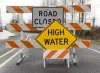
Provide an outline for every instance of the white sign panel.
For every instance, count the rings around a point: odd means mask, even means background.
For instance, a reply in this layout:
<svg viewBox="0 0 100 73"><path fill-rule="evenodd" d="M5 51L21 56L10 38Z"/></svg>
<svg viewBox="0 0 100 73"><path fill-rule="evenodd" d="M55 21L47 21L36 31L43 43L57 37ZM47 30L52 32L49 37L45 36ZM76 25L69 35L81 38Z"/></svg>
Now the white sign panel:
<svg viewBox="0 0 100 73"><path fill-rule="evenodd" d="M41 27L43 27L51 23L51 21L52 23L54 19L55 21L55 19L59 21L59 22L63 24L64 22L64 12L63 8L49 7L33 7L32 18L32 23L33 27L38 27L36 28Z"/></svg>

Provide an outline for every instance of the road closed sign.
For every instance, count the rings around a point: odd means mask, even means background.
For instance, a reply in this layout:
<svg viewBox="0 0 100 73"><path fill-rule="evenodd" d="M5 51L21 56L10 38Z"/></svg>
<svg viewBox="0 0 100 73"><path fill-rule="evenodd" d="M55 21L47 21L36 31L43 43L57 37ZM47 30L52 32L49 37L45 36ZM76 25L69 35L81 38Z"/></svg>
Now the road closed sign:
<svg viewBox="0 0 100 73"><path fill-rule="evenodd" d="M63 24L64 20L64 12L63 8L49 7L33 7L32 16L32 23L33 27L38 27L36 28L41 27L42 27L46 26L55 20L57 20L61 23Z"/></svg>
<svg viewBox="0 0 100 73"><path fill-rule="evenodd" d="M36 41L44 48L48 50L65 50L69 48L77 39L77 37L64 27L62 24L55 20L55 21L50 24L47 28L36 37Z"/></svg>

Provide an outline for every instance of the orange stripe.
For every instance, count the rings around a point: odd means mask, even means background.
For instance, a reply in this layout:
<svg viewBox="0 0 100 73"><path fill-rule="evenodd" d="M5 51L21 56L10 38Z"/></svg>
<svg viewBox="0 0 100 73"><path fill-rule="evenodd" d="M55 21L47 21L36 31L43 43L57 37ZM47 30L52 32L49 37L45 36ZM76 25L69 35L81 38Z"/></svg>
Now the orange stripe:
<svg viewBox="0 0 100 73"><path fill-rule="evenodd" d="M21 48L13 41L5 41L13 48Z"/></svg>
<svg viewBox="0 0 100 73"><path fill-rule="evenodd" d="M32 12L32 6L26 6L31 12Z"/></svg>
<svg viewBox="0 0 100 73"><path fill-rule="evenodd" d="M17 31L21 31L23 29L17 24L9 24Z"/></svg>
<svg viewBox="0 0 100 73"><path fill-rule="evenodd" d="M91 9L91 5L87 5L90 9Z"/></svg>
<svg viewBox="0 0 100 73"><path fill-rule="evenodd" d="M84 30L78 25L80 24L74 23L69 23L73 28L79 30Z"/></svg>
<svg viewBox="0 0 100 73"><path fill-rule="evenodd" d="M44 58L51 58L57 51L58 50L53 50Z"/></svg>
<svg viewBox="0 0 100 73"><path fill-rule="evenodd" d="M60 59L58 58L63 58L64 56L68 54L69 51L67 50L64 51L56 58Z"/></svg>
<svg viewBox="0 0 100 73"><path fill-rule="evenodd" d="M89 48L90 48L90 42L86 40L82 40L82 43Z"/></svg>
<svg viewBox="0 0 100 73"><path fill-rule="evenodd" d="M60 7L64 8L64 12L69 12L68 9L67 9L63 6L57 6L57 8L61 8Z"/></svg>
<svg viewBox="0 0 100 73"><path fill-rule="evenodd" d="M24 13L22 9L21 10L20 6L10 6L18 13Z"/></svg>
<svg viewBox="0 0 100 73"><path fill-rule="evenodd" d="M79 48L79 46L75 43L70 47L75 48Z"/></svg>
<svg viewBox="0 0 100 73"><path fill-rule="evenodd" d="M28 48L36 48L28 41L21 40L22 43Z"/></svg>
<svg viewBox="0 0 100 73"><path fill-rule="evenodd" d="M84 23L90 28L91 28L91 23Z"/></svg>
<svg viewBox="0 0 100 73"><path fill-rule="evenodd" d="M29 29L35 31L33 30L38 30L36 28L32 27L32 24L28 23L26 24L25 24Z"/></svg>
<svg viewBox="0 0 100 73"><path fill-rule="evenodd" d="M78 5L73 5L72 8L73 8L78 12L86 12Z"/></svg>

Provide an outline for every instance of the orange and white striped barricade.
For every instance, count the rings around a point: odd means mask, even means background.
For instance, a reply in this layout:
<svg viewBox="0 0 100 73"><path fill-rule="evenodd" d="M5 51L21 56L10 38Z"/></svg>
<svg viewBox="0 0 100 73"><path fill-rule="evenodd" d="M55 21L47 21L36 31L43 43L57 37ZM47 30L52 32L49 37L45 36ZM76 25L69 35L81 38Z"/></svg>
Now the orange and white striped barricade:
<svg viewBox="0 0 100 73"><path fill-rule="evenodd" d="M91 30L91 23L66 23L66 28L69 30Z"/></svg>
<svg viewBox="0 0 100 73"><path fill-rule="evenodd" d="M19 31L23 31L21 30L26 31L41 31L45 29L41 28L33 28L32 25L33 24L27 23L22 25L16 24L10 24L6 25L7 29L7 30L12 31L12 30ZM67 23L65 27L69 30L91 30L91 23ZM47 26L43 27L46 28L46 27Z"/></svg>
<svg viewBox="0 0 100 73"><path fill-rule="evenodd" d="M63 7L64 8L64 12L66 12L66 13L72 13L73 11L76 11L76 12L90 12L91 11L91 5L89 4L89 5L67 5L67 6L65 5L65 6L54 6L54 7ZM32 8L33 6L8 6L6 7L6 11L7 13L32 13ZM40 6L40 7L50 7L50 6ZM51 6L52 7L52 6Z"/></svg>
<svg viewBox="0 0 100 73"><path fill-rule="evenodd" d="M80 23L80 22L79 23L73 23L73 19L72 19L72 23L66 23L66 25L68 30L74 30L73 33L75 35L75 30L77 29L77 30L91 30L91 23L87 23L86 21L85 23ZM72 7L69 6L69 7L65 6L66 9L65 9L65 12L70 12L70 13L73 13L73 12L91 12L91 5L86 5L84 6L84 5L73 5ZM88 48L90 48L90 44L89 44L90 42L88 42L88 40L80 41L77 42L77 41L72 45L72 48L73 48L73 53L72 54L73 61L76 66L76 56L75 56L75 48L78 48L81 47L81 48L86 46L86 48L88 47ZM66 19L66 17L65 18ZM75 47L75 46L77 46ZM85 43L84 42L85 42ZM87 43L86 42L87 42ZM85 44L86 43L86 44Z"/></svg>
<svg viewBox="0 0 100 73"><path fill-rule="evenodd" d="M65 15L67 13L71 13L75 11L78 12L90 12L91 10L91 5L70 5L66 6L67 5L63 6L54 6L58 8L61 7L65 8L64 9ZM6 8L6 12L9 13L32 13L32 10L33 6L7 6ZM38 28L34 28L33 29L32 24L26 24L28 23L21 25L17 24L13 24L7 25L7 29L10 30L14 30L18 31L23 30L32 31L30 30L34 31L37 30L35 31L40 30L44 30L41 28L42 29ZM68 30L91 30L91 23L66 23L66 28L67 26ZM51 7L49 6L40 6L41 8L44 7Z"/></svg>
<svg viewBox="0 0 100 73"><path fill-rule="evenodd" d="M77 48L75 49L80 48L88 48L88 50L91 46L91 44L90 40L78 40L73 44L72 44L71 48Z"/></svg>
<svg viewBox="0 0 100 73"><path fill-rule="evenodd" d="M91 23L87 22L89 23L77 23L73 22L75 23L66 23L65 27L67 28L65 29L72 30L91 30L91 26L92 28ZM44 29L45 29L49 26L45 26Z"/></svg>
<svg viewBox="0 0 100 73"><path fill-rule="evenodd" d="M89 4L87 5L70 5L58 6L56 7L63 7L64 8L64 12L69 13L73 13L74 11L79 12L90 12L91 10L91 5Z"/></svg>
<svg viewBox="0 0 100 73"><path fill-rule="evenodd" d="M75 43L75 44L72 45L73 51L72 56L74 64L74 65L78 64L76 62L76 60L75 48L76 48L82 47L80 48L87 46L85 47L90 48L90 41L85 40L83 41L79 42L81 41ZM92 30L90 29L91 25L90 24L92 23L86 23L88 22L82 23L80 23L79 21L78 25L79 23L81 24L77 26L77 24L75 23L73 23L73 18L72 20L72 24L71 22L69 26L66 22L66 27L67 25L68 29L80 29L87 30ZM77 6L73 6L75 9L78 9L72 12L72 13L78 10L81 12L91 12L91 5L86 5L88 6L83 6L85 7L81 6L79 8ZM75 30L73 32L74 36L75 34ZM84 24L85 24L85 25L84 26ZM84 29L84 28L85 28L86 29ZM75 46L76 46L77 47L75 47ZM77 8L76 8L76 7L77 7Z"/></svg>
<svg viewBox="0 0 100 73"><path fill-rule="evenodd" d="M37 40L6 40L6 48L18 48L18 49L22 47L23 46L23 48L43 48L35 41ZM91 44L90 45L90 40L77 40L76 42L72 44L71 48L77 48L75 49L80 48L90 48ZM24 45L22 45L22 44L23 44Z"/></svg>
<svg viewBox="0 0 100 73"><path fill-rule="evenodd" d="M68 50L44 50L43 54L44 68L46 67L46 59L63 59L67 60L67 65L69 69L70 65L69 67L69 61L70 57L69 59L70 56L69 55L70 51ZM34 40L7 40L6 43L6 47L9 48L23 48L21 47L26 48L43 48ZM72 44L71 48L90 48L90 40L78 40L73 44ZM22 58L23 53L21 53L22 60L21 58L17 63L18 64L23 60L23 56Z"/></svg>
<svg viewBox="0 0 100 73"><path fill-rule="evenodd" d="M73 13L74 11L79 12L90 12L91 10L91 5L71 5L69 6L55 6L58 7L63 7L64 8L64 12L67 13ZM32 13L32 6L7 6L6 10L7 8L6 12L9 13ZM90 30L91 28L90 23L80 23L82 25L79 25L79 23L70 23L66 23L66 26L68 30ZM26 25L23 25L19 27L18 25L18 28L14 27L11 25L9 27L9 31L11 27L12 28L14 29L12 30L16 30L16 29L20 31L21 30L27 29L28 30L34 30L33 28L31 29ZM72 44L72 48L76 47L74 48L80 48L78 47L82 48L85 47L85 48L90 46L84 45L84 44L81 40L81 45L77 44L78 43L80 42L75 42L77 43L73 45ZM75 57L75 49L73 49L73 60ZM45 7L44 6L41 6L41 7ZM76 63L76 61L73 62ZM45 6L46 7L47 7L49 6ZM38 29L35 29L35 31L36 30Z"/></svg>
<svg viewBox="0 0 100 73"><path fill-rule="evenodd" d="M32 13L32 6L7 6L6 8L6 12L9 13Z"/></svg>
<svg viewBox="0 0 100 73"><path fill-rule="evenodd" d="M22 47L25 48L41 48L41 46L34 40L29 41L31 40L7 40L6 43L6 47L9 48L18 48L18 49Z"/></svg>
<svg viewBox="0 0 100 73"><path fill-rule="evenodd" d="M15 24L7 24L6 26L7 30L12 31L12 30L19 31L42 31L44 29L42 28L34 28L33 29L32 24L28 23L20 25L21 24L17 24L13 23Z"/></svg>
<svg viewBox="0 0 100 73"><path fill-rule="evenodd" d="M67 60L67 67L69 68L70 67L69 62L70 57L69 52L69 50L44 50L43 55L44 67L45 69L46 65L46 59L63 59Z"/></svg>

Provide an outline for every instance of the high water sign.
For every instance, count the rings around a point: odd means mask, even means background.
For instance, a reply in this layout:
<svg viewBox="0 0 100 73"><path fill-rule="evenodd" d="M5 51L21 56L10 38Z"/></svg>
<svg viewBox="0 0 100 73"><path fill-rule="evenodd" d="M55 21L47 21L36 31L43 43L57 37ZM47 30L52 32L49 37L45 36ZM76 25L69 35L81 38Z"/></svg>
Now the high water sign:
<svg viewBox="0 0 100 73"><path fill-rule="evenodd" d="M36 37L36 41L44 48L48 50L65 50L69 48L77 39L77 37L72 33L68 30L67 31L67 27L66 29L61 23L58 22L60 21L56 21L56 20L50 24L47 28Z"/></svg>

